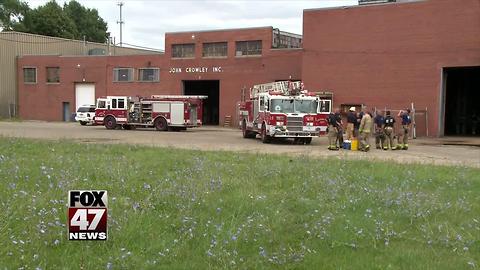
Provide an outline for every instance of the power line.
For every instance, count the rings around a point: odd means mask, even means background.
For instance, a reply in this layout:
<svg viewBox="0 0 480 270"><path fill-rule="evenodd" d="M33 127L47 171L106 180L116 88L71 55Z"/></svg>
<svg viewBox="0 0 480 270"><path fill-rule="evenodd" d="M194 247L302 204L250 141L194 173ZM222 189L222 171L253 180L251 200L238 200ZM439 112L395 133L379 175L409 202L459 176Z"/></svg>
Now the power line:
<svg viewBox="0 0 480 270"><path fill-rule="evenodd" d="M125 45L141 49L152 50L154 51L163 52L163 50L155 48L142 46L138 45L131 44L127 43L123 43L123 45Z"/></svg>

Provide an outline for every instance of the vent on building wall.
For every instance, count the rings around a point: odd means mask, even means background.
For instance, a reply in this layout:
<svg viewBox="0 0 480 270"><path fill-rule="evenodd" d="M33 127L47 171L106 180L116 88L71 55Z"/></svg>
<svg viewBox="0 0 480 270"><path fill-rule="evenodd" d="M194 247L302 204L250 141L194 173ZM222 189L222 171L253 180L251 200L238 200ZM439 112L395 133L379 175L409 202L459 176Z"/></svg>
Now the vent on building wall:
<svg viewBox="0 0 480 270"><path fill-rule="evenodd" d="M106 55L106 50L102 48L93 48L88 51L88 55Z"/></svg>

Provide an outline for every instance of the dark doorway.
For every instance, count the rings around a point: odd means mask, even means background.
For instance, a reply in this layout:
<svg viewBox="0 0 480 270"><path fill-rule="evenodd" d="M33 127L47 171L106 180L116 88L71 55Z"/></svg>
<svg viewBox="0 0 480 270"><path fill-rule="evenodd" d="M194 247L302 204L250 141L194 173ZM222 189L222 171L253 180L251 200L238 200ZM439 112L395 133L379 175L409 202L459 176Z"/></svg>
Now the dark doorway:
<svg viewBox="0 0 480 270"><path fill-rule="evenodd" d="M183 81L184 95L204 95L209 97L203 101L203 116L202 123L208 125L219 125L219 84L220 84L218 80L196 80L194 81Z"/></svg>
<svg viewBox="0 0 480 270"><path fill-rule="evenodd" d="M62 108L63 108L62 112L63 118L62 116L63 121L71 121L70 104L69 102L63 102L62 104L63 104Z"/></svg>
<svg viewBox="0 0 480 270"><path fill-rule="evenodd" d="M446 85L445 102L445 135L476 136L480 136L480 107L478 103L480 99L480 67L462 67L460 68L448 68L444 69L444 73Z"/></svg>

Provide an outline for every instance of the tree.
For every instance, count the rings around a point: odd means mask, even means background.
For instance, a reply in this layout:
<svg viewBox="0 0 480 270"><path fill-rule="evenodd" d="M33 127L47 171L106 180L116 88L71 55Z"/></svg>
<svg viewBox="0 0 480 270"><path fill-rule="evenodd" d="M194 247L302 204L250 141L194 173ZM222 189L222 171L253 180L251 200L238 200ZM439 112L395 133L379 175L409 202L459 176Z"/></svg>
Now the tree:
<svg viewBox="0 0 480 270"><path fill-rule="evenodd" d="M30 10L27 3L22 1L16 0L0 0L0 26L4 31L8 31L13 30L13 28L17 27L22 24L25 14Z"/></svg>
<svg viewBox="0 0 480 270"><path fill-rule="evenodd" d="M85 37L86 41L105 43L107 36L107 24L98 14L98 10L86 8L76 1L73 0L65 4L63 8L57 4L55 0L52 0L44 5L40 6L33 10L29 8L27 3L19 0L0 0L0 27L5 31L16 31L81 40Z"/></svg>
<svg viewBox="0 0 480 270"><path fill-rule="evenodd" d="M61 7L54 1L50 1L43 6L41 6L26 13L23 23L27 32L37 34L66 38L75 38L77 35L77 29L73 20L66 15Z"/></svg>
<svg viewBox="0 0 480 270"><path fill-rule="evenodd" d="M107 23L98 15L98 11L96 9L92 9L86 8L76 1L73 0L65 4L63 9L67 16L71 18L74 22L77 28L77 39L82 39L84 35L87 41L98 42L102 43L106 41L107 35Z"/></svg>

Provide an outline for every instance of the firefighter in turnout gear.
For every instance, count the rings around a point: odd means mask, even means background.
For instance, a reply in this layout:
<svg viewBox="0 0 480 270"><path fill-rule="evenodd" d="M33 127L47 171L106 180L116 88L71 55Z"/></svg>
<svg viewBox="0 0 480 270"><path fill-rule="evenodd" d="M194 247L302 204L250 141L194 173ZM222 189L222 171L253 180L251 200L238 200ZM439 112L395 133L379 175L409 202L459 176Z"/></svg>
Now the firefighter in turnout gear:
<svg viewBox="0 0 480 270"><path fill-rule="evenodd" d="M365 111L364 111L360 124L359 128L360 140L360 150L366 152L370 150L369 139L372 128L372 118L370 113Z"/></svg>
<svg viewBox="0 0 480 270"><path fill-rule="evenodd" d="M382 111L377 111L376 115L374 119L375 139L376 149L382 149L384 144L385 144L384 122L385 119Z"/></svg>
<svg viewBox="0 0 480 270"><path fill-rule="evenodd" d="M337 119L334 113L332 111L327 118L328 128L328 135L329 145L328 149L331 150L339 150L339 148L336 143L338 134L338 124Z"/></svg>
<svg viewBox="0 0 480 270"><path fill-rule="evenodd" d="M335 116L337 124L337 139L338 145L340 148L343 144L343 133L344 133L342 117L339 109L338 108L335 112Z"/></svg>
<svg viewBox="0 0 480 270"><path fill-rule="evenodd" d="M411 123L412 123L410 115L410 110L406 108L406 111L400 111L398 116L400 116L401 120L401 129L399 133L399 139L398 137L399 144L397 147L400 149L407 150L408 148L408 138L410 130Z"/></svg>
<svg viewBox="0 0 480 270"><path fill-rule="evenodd" d="M396 151L396 147L394 139L394 128L395 120L391 115L390 111L386 111L386 116L384 120L384 125L385 141L383 145L383 149L386 150L391 149Z"/></svg>
<svg viewBox="0 0 480 270"><path fill-rule="evenodd" d="M351 140L354 139L354 127L356 123L357 119L356 118L355 107L350 107L349 111L347 115L347 125L346 130L347 140Z"/></svg>

